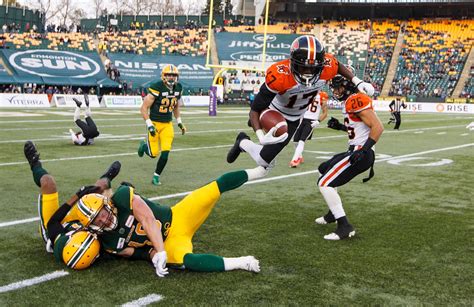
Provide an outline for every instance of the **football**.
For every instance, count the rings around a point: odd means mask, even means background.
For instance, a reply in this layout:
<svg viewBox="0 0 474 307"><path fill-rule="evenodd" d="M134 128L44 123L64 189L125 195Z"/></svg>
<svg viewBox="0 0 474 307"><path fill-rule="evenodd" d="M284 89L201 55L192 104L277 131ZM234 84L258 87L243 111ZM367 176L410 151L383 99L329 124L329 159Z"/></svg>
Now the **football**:
<svg viewBox="0 0 474 307"><path fill-rule="evenodd" d="M267 132L272 128L277 126L277 130L274 132L273 136L277 137L287 132L287 123L283 115L279 112L275 110L269 109L262 111L259 118L260 124L262 128L265 132Z"/></svg>

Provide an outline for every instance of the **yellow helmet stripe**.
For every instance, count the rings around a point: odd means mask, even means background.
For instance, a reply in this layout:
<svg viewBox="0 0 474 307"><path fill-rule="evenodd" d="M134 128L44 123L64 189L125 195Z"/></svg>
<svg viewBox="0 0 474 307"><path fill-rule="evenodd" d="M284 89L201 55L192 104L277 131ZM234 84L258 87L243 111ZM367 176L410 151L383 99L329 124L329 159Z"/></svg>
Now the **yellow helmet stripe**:
<svg viewBox="0 0 474 307"><path fill-rule="evenodd" d="M83 214L87 217L91 217L93 212L86 206L82 200L81 198L78 203L78 208L81 212Z"/></svg>
<svg viewBox="0 0 474 307"><path fill-rule="evenodd" d="M82 257L94 241L94 238L92 234L88 233L88 235L84 242L81 244L80 248L78 248L74 254L70 259L67 264L68 267L73 268L75 267L77 263Z"/></svg>

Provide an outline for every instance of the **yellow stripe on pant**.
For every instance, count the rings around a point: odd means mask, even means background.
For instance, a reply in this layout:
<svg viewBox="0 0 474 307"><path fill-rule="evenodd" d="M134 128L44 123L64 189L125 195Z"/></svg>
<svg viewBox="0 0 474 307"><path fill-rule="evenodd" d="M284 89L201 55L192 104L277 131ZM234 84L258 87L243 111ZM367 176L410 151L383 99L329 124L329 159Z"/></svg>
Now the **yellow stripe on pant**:
<svg viewBox="0 0 474 307"><path fill-rule="evenodd" d="M165 248L168 258L168 263L173 264L183 264L184 255L193 251L192 239L195 233L205 221L219 199L221 194L216 181L214 181L194 191L177 204L171 208L172 212L172 223L165 244Z"/></svg>
<svg viewBox="0 0 474 307"><path fill-rule="evenodd" d="M59 199L58 192L50 194L40 194L38 201L38 210L40 217L40 232L45 242L47 241L47 225L50 219L59 207Z"/></svg>
<svg viewBox="0 0 474 307"><path fill-rule="evenodd" d="M165 122L167 123L152 121L153 124L156 130L155 136L152 136L148 131L148 137L147 141L148 147L149 152L152 157L156 157L162 151L169 151L171 150L174 137L174 130L172 122Z"/></svg>

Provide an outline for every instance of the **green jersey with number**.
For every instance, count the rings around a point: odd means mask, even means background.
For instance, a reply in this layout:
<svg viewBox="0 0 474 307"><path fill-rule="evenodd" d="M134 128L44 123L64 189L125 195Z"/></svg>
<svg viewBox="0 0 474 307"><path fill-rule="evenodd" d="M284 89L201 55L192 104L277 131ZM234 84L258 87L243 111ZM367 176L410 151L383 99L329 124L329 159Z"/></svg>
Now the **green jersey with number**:
<svg viewBox="0 0 474 307"><path fill-rule="evenodd" d="M148 238L141 224L136 219L133 214L133 207L132 202L134 191L131 187L122 185L116 190L111 199L113 204L117 210L118 226L112 231L103 232L100 237L103 248L107 251L113 253L117 253L128 247L134 247L138 248L147 245L152 247L152 243ZM161 230L164 241L167 236L171 225L172 215L171 208L166 206L161 206L145 198L140 196L146 203L152 211L155 217L161 224Z"/></svg>
<svg viewBox="0 0 474 307"><path fill-rule="evenodd" d="M155 100L150 109L150 118L152 121L163 122L168 122L172 121L172 113L182 95L182 86L179 82L175 84L172 90L171 90L165 85L163 81L157 81L152 83L148 89L148 93L154 96Z"/></svg>

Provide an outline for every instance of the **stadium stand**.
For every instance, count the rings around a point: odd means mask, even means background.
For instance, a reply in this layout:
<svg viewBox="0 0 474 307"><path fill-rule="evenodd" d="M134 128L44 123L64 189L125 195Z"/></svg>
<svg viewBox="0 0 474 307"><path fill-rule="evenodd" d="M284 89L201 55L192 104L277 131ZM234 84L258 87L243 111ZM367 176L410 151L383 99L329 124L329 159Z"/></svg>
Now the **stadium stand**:
<svg viewBox="0 0 474 307"><path fill-rule="evenodd" d="M326 48L327 52L331 53L337 56L338 60L345 64L348 64L354 67L358 76L363 76L366 64L368 45L370 34L370 22L366 21L325 21L323 27L322 40Z"/></svg>
<svg viewBox="0 0 474 307"><path fill-rule="evenodd" d="M175 29L167 29L165 30L132 30L121 32L107 32L99 33L99 48L100 52L147 54L172 55L179 55L202 56L205 54L207 46L207 35L204 29L177 30Z"/></svg>
<svg viewBox="0 0 474 307"><path fill-rule="evenodd" d="M470 74L468 79L461 93L460 97L467 98L474 98L474 66L471 66L470 70Z"/></svg>
<svg viewBox="0 0 474 307"><path fill-rule="evenodd" d="M372 24L370 39L370 45L368 51L368 58L364 76L370 80L376 89L376 95L378 96L383 86L394 48L400 28L400 22L395 20L385 20L383 21L374 21Z"/></svg>
<svg viewBox="0 0 474 307"><path fill-rule="evenodd" d="M16 33L11 33L3 35L5 48L16 49L42 49L59 50L92 51L96 50L94 42L91 36L87 34L73 32L69 33L57 33L53 32L45 34L43 33L38 33L31 31L32 32Z"/></svg>
<svg viewBox="0 0 474 307"><path fill-rule="evenodd" d="M473 42L474 34L474 20L413 20L408 23L405 30L404 43L399 59L396 75L389 94L403 96L412 95L420 97L435 97L446 98L451 94L458 80Z"/></svg>

